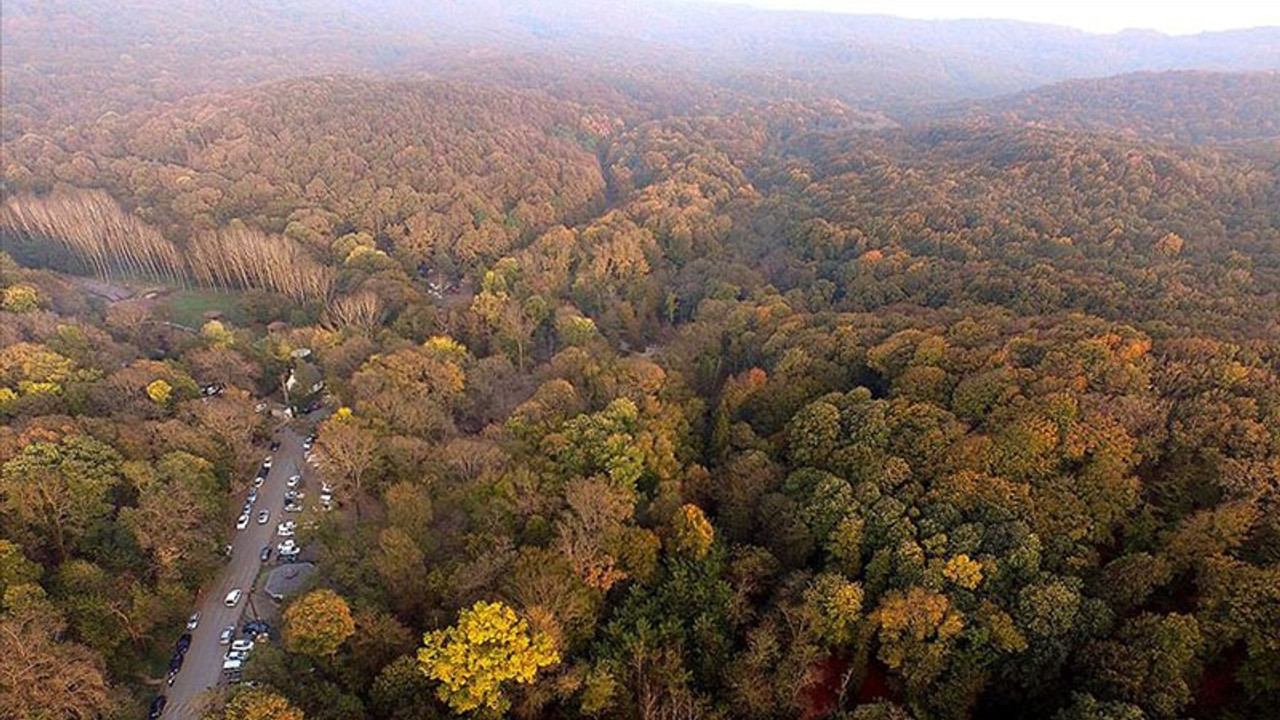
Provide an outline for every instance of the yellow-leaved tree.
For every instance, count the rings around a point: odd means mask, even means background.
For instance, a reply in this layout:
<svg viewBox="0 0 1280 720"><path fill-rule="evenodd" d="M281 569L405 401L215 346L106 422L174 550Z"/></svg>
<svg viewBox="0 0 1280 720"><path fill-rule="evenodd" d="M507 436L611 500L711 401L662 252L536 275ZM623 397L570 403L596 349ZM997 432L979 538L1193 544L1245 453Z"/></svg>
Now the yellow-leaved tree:
<svg viewBox="0 0 1280 720"><path fill-rule="evenodd" d="M227 703L223 716L224 720L303 720L304 716L303 712L290 704L288 700L273 692L263 689L249 689L235 694Z"/></svg>
<svg viewBox="0 0 1280 720"><path fill-rule="evenodd" d="M147 385L146 391L151 400L160 405L166 405L169 401L172 395L173 388L169 383L162 379L158 379Z"/></svg>
<svg viewBox="0 0 1280 720"><path fill-rule="evenodd" d="M423 673L441 683L436 693L458 714L484 708L500 713L510 706L502 690L503 682L530 683L541 668L557 664L560 659L551 637L547 633L530 629L526 621L518 617L513 609L500 602L490 603L479 601L471 608L460 613L457 626L424 634L424 646L418 650L418 664Z"/></svg>
<svg viewBox="0 0 1280 720"><path fill-rule="evenodd" d="M310 592L294 601L284 612L284 641L286 648L293 652L316 658L332 657L341 645L355 632L355 624L348 605L342 597L330 590L321 589Z"/></svg>

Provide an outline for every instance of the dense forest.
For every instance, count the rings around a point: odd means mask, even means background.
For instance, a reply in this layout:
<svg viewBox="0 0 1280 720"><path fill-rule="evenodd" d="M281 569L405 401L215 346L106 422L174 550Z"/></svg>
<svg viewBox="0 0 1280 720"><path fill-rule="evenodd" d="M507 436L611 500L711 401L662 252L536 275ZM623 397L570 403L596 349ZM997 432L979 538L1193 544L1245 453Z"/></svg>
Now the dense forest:
<svg viewBox="0 0 1280 720"><path fill-rule="evenodd" d="M247 2L108 3L6 2L0 205L0 719L81 720L142 717L158 692L182 624L225 567L224 544L280 420L263 409L292 402L284 379L312 372L324 406L315 433L316 472L337 499L337 512L306 512L296 540L317 570L306 588L284 599L236 685L220 685L187 720L433 720L457 716L522 718L968 720L1250 720L1280 708L1280 90L1274 29L1190 37L1102 36L1010 23L929 23L661 3L601 8L593 25L581 3L454 4Z"/></svg>

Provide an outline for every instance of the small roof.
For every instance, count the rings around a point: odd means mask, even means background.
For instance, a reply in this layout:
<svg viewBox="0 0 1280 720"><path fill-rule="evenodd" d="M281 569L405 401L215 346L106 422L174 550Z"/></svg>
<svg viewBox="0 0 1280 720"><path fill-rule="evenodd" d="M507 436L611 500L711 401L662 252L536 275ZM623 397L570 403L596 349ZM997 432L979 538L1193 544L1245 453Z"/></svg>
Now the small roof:
<svg viewBox="0 0 1280 720"><path fill-rule="evenodd" d="M265 592L272 598L279 601L288 596L298 593L307 587L310 579L317 567L313 564L306 562L299 562L280 565L271 571L264 587Z"/></svg>

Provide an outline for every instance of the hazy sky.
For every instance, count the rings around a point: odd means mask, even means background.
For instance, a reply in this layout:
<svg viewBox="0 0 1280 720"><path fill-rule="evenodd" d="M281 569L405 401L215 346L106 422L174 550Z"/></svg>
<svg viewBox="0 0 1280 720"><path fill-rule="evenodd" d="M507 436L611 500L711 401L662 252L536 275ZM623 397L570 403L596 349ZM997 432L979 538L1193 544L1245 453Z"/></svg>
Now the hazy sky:
<svg viewBox="0 0 1280 720"><path fill-rule="evenodd" d="M1280 0L949 0L706 0L710 2L753 5L761 7L885 14L916 18L1006 18L1063 25L1096 32L1114 32L1128 28L1149 28L1172 34L1185 34L1213 30L1280 25Z"/></svg>

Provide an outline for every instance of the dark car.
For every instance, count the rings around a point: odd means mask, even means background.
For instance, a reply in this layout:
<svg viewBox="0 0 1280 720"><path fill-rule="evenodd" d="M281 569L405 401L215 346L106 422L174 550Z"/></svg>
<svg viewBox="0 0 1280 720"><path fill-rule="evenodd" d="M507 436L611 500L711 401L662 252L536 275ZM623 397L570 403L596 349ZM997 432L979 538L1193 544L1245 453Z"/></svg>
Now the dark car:
<svg viewBox="0 0 1280 720"><path fill-rule="evenodd" d="M281 444L279 440L272 440L269 446L271 451L275 451L279 449Z"/></svg>
<svg viewBox="0 0 1280 720"><path fill-rule="evenodd" d="M167 702L166 696L162 694L157 696L153 701L150 707L148 718L148 720L158 720L163 712Z"/></svg>
<svg viewBox="0 0 1280 720"><path fill-rule="evenodd" d="M179 638L176 644L175 650L178 655L185 654L191 645L192 637L191 633L184 633Z"/></svg>
<svg viewBox="0 0 1280 720"><path fill-rule="evenodd" d="M271 558L272 548L269 546L265 546L260 552L260 559L263 563L267 561Z"/></svg>
<svg viewBox="0 0 1280 720"><path fill-rule="evenodd" d="M243 634L247 637L252 637L269 633L269 626L265 621L255 620L245 624L243 628Z"/></svg>

